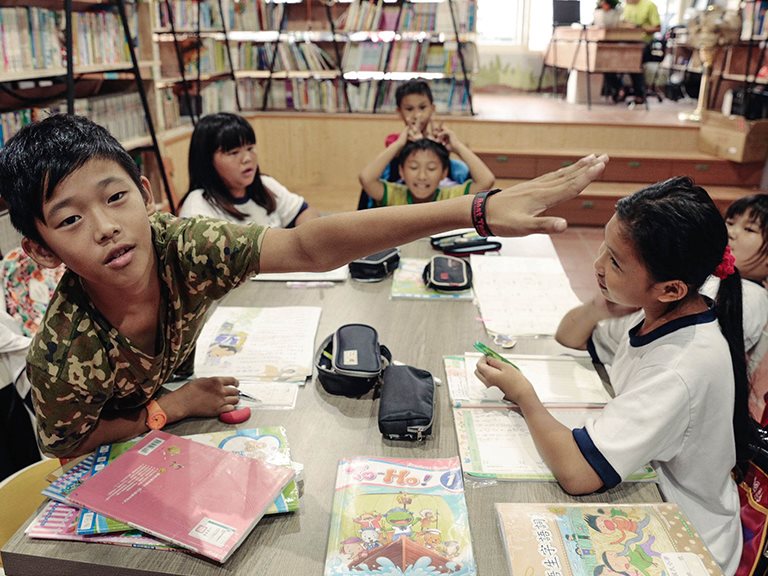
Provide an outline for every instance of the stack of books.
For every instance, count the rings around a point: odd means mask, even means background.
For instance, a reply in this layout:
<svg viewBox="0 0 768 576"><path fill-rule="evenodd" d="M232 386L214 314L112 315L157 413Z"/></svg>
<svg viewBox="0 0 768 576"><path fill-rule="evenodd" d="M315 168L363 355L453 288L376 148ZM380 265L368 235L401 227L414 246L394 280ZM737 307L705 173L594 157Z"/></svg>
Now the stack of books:
<svg viewBox="0 0 768 576"><path fill-rule="evenodd" d="M167 550L187 550L223 563L242 542L264 514L290 512L298 509L299 493L284 429L273 427L179 437L160 431L152 431L141 439L102 446L53 482L43 492L50 500L25 530L31 538L71 540Z"/></svg>

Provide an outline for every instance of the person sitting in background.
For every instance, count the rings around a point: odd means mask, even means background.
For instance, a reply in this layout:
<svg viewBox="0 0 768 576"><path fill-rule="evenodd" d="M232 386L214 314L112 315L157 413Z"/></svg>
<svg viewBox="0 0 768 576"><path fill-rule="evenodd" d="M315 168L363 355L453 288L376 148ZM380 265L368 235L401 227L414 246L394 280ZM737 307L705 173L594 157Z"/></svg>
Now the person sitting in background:
<svg viewBox="0 0 768 576"><path fill-rule="evenodd" d="M427 82L421 79L411 79L398 86L395 95L397 112L406 127L415 126L417 132L427 138L437 138L438 134L443 133L443 125L433 126L432 117L435 111L432 92ZM450 158L448 174L440 186L445 187L466 182L472 175L470 170L466 163L456 158ZM382 172L381 179L393 182L402 182L396 157ZM385 140L385 146L389 146L398 140L400 133L394 133L387 136Z"/></svg>
<svg viewBox="0 0 768 576"><path fill-rule="evenodd" d="M655 33L660 31L660 17L656 5L650 0L626 0L621 17L621 25L630 28L641 28L644 34L642 39L646 44L643 51L642 64L651 60L651 44ZM606 73L604 76L608 92L616 102L626 99L626 92L621 79L621 75L614 73ZM644 72L630 74L635 105L645 103L646 87Z"/></svg>
<svg viewBox="0 0 768 576"><path fill-rule="evenodd" d="M179 211L179 216L186 217L199 215L222 219L235 223L254 223L282 228L289 228L318 217L319 213L308 205L302 196L292 193L275 179L260 173L255 134L249 122L241 116L230 113L218 113L205 116L199 121L191 137L188 166L189 174L189 190L183 199Z"/></svg>
<svg viewBox="0 0 768 576"><path fill-rule="evenodd" d="M365 193L379 206L410 204L442 200L486 190L493 186L494 176L482 160L460 141L453 131L443 128L434 135L446 142L446 146L432 139L422 137L415 123L401 133L397 140L384 150L360 172L359 179ZM466 162L476 179L452 186L442 188L441 183L449 172L449 151L455 152ZM383 168L391 163L397 157L398 171L404 182L400 184L387 181L379 177Z"/></svg>

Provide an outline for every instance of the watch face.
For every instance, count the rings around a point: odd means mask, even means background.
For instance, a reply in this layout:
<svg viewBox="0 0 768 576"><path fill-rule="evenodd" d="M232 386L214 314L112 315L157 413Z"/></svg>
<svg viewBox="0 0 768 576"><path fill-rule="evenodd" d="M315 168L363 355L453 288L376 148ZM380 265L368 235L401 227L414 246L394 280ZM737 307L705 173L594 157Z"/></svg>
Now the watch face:
<svg viewBox="0 0 768 576"><path fill-rule="evenodd" d="M147 416L146 425L153 430L158 430L163 428L167 421L167 415L156 401L152 400L147 405Z"/></svg>

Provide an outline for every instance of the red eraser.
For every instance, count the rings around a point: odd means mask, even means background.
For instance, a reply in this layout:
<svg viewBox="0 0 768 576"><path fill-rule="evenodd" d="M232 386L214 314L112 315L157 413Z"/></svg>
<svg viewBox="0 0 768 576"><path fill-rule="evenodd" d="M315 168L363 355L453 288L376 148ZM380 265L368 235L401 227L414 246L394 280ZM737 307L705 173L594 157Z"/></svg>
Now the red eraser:
<svg viewBox="0 0 768 576"><path fill-rule="evenodd" d="M243 408L237 409L227 412L225 412L219 415L219 420L225 423L230 424L238 424L246 421L250 418L251 414L251 410L248 406Z"/></svg>

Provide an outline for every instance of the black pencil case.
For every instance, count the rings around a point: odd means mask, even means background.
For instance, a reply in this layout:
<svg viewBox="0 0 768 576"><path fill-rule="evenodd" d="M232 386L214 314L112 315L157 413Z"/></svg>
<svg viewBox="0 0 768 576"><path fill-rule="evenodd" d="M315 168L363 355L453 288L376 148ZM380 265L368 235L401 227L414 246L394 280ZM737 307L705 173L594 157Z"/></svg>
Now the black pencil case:
<svg viewBox="0 0 768 576"><path fill-rule="evenodd" d="M400 259L400 252L398 248L391 248L353 261L349 263L349 267L350 275L353 279L364 282L374 282L381 281L389 275L398 267Z"/></svg>
<svg viewBox="0 0 768 576"><path fill-rule="evenodd" d="M501 249L501 242L481 236L473 231L464 233L430 239L432 247L443 252L444 254L462 256L469 254L482 254L489 251L497 251Z"/></svg>
<svg viewBox="0 0 768 576"><path fill-rule="evenodd" d="M385 439L402 440L423 440L431 434L434 414L434 380L430 372L414 367L402 365L390 365L384 372L381 390L378 420L379 429Z"/></svg>
<svg viewBox="0 0 768 576"><path fill-rule="evenodd" d="M382 372L392 358L387 347L379 343L377 331L373 327L363 324L348 324L340 327L323 341L316 353L315 363L318 373L318 379L325 390L331 394L358 397L364 395L374 387L379 380Z"/></svg>
<svg viewBox="0 0 768 576"><path fill-rule="evenodd" d="M425 266L422 277L426 286L435 290L443 292L453 292L466 290L470 288L472 284L472 271L469 263L462 259L457 257L444 255L436 255L431 258L429 263Z"/></svg>

